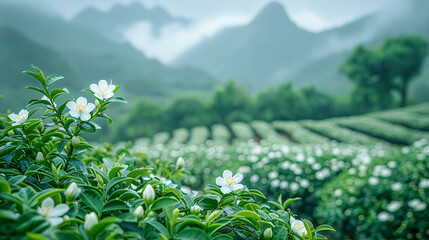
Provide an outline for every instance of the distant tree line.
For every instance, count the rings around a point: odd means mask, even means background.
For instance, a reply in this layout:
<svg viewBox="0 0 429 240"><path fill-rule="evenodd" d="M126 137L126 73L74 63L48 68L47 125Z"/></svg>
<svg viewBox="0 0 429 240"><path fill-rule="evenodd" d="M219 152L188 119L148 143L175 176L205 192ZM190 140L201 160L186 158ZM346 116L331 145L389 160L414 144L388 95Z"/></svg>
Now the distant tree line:
<svg viewBox="0 0 429 240"><path fill-rule="evenodd" d="M139 102L134 108L129 116L120 123L113 137L115 141L134 139L140 137L149 137L160 131L171 131L178 128L191 128L195 126L210 126L217 123L228 125L236 121L249 122L253 120L262 120L266 121L283 120L322 119L339 116L344 116L407 105L407 91L409 83L414 77L418 75L428 50L428 44L426 40L419 37L402 36L388 39L379 47L369 48L360 45L350 54L341 67L341 71L352 81L352 88L348 95L342 97L336 96L331 96L319 91L313 85L297 89L289 81L276 87L269 88L255 95L251 95L245 88L230 80L223 85L212 91L210 101L203 101L195 97L185 96L175 98L169 105L165 107L146 101ZM395 92L399 97L395 98Z"/></svg>

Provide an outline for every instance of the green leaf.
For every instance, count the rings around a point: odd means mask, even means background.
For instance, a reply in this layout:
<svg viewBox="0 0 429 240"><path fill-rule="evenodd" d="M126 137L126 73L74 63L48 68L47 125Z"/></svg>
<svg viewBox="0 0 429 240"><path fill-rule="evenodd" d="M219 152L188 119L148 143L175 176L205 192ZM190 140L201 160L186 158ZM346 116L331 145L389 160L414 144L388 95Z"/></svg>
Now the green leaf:
<svg viewBox="0 0 429 240"><path fill-rule="evenodd" d="M0 150L0 157L4 156L15 149L17 147L13 146L8 146L10 147L6 147Z"/></svg>
<svg viewBox="0 0 429 240"><path fill-rule="evenodd" d="M312 230L314 229L312 223L308 220L304 219L302 220L306 229L308 236L310 240L313 240L313 234Z"/></svg>
<svg viewBox="0 0 429 240"><path fill-rule="evenodd" d="M278 203L274 201L268 201L268 203L270 203L277 207L278 209L283 210L283 207Z"/></svg>
<svg viewBox="0 0 429 240"><path fill-rule="evenodd" d="M33 68L34 68L40 73L36 73L29 71L23 71L23 73L25 73L31 76L39 81L44 88L47 88L47 83L43 74L40 69L37 69L39 68L33 66Z"/></svg>
<svg viewBox="0 0 429 240"><path fill-rule="evenodd" d="M57 74L53 74L53 75L48 76L47 81L47 85L49 86L55 82L64 78L64 77Z"/></svg>
<svg viewBox="0 0 429 240"><path fill-rule="evenodd" d="M284 209L285 209L292 203L298 200L301 200L301 198L297 197L299 198L295 198L287 199L284 203Z"/></svg>
<svg viewBox="0 0 429 240"><path fill-rule="evenodd" d="M18 219L19 218L19 214L17 214L9 210L1 209L0 210L0 219L4 219L13 220L13 221Z"/></svg>
<svg viewBox="0 0 429 240"><path fill-rule="evenodd" d="M28 89L36 91L41 93L47 97L48 97L47 93L43 90L35 86L30 86L32 85L25 87L25 89Z"/></svg>
<svg viewBox="0 0 429 240"><path fill-rule="evenodd" d="M124 98L120 97L113 97L111 98L108 100L110 104L112 102L127 103L127 102Z"/></svg>
<svg viewBox="0 0 429 240"><path fill-rule="evenodd" d="M80 193L79 197L84 204L97 213L97 215L100 215L101 210L104 204L103 199L101 195L98 191L91 189L84 189L86 190L82 190L81 195Z"/></svg>
<svg viewBox="0 0 429 240"><path fill-rule="evenodd" d="M121 220L120 218L109 216L111 217L106 217L102 219L99 223L93 226L89 232L91 236L97 236L105 230L109 225L121 222Z"/></svg>
<svg viewBox="0 0 429 240"><path fill-rule="evenodd" d="M216 209L218 206L218 201L216 199L208 197L205 197L199 201L198 204L201 208L206 209Z"/></svg>
<svg viewBox="0 0 429 240"><path fill-rule="evenodd" d="M56 195L65 191L65 189L47 188L49 189L46 189L36 193L30 200L29 204L30 206L34 206L38 205L44 200L49 197L53 197Z"/></svg>
<svg viewBox="0 0 429 240"><path fill-rule="evenodd" d="M316 232L323 231L337 231L329 225L325 224L324 224L322 225L321 225L316 228Z"/></svg>
<svg viewBox="0 0 429 240"><path fill-rule="evenodd" d="M209 237L203 230L195 228L189 228L184 230L177 235L177 239L180 240L196 240L194 239L203 240L207 240L211 239Z"/></svg>
<svg viewBox="0 0 429 240"><path fill-rule="evenodd" d="M108 183L105 188L105 194L107 197L107 195L114 186L122 182L132 180L131 178L123 177L116 177L112 179L108 182Z"/></svg>
<svg viewBox="0 0 429 240"><path fill-rule="evenodd" d="M83 132L94 133L96 132L96 127L92 124L89 122L82 122L80 125L80 126L83 131Z"/></svg>
<svg viewBox="0 0 429 240"><path fill-rule="evenodd" d="M179 203L180 202L176 199L169 197L161 197L163 198L156 199L150 208L150 210L155 211L169 206L173 206Z"/></svg>
<svg viewBox="0 0 429 240"><path fill-rule="evenodd" d="M234 216L239 217L254 218L260 220L261 220L260 216L256 213L252 211L245 210L243 211L238 212L238 213Z"/></svg>
<svg viewBox="0 0 429 240"><path fill-rule="evenodd" d="M249 189L249 193L253 195L261 197L265 199L266 199L265 195L261 192L260 191L255 189L251 189L250 191Z"/></svg>
<svg viewBox="0 0 429 240"><path fill-rule="evenodd" d="M66 144L70 141L68 140L64 140L60 142L59 142L57 146L57 151L58 153L62 153Z"/></svg>
<svg viewBox="0 0 429 240"><path fill-rule="evenodd" d="M151 170L153 169L150 168L138 168L133 170L128 173L127 177L133 178L135 179L140 177L146 174Z"/></svg>
<svg viewBox="0 0 429 240"><path fill-rule="evenodd" d="M168 231L165 226L155 221L149 221L145 223L148 224L155 228L157 230L162 234L168 238L170 238L170 235Z"/></svg>
<svg viewBox="0 0 429 240"><path fill-rule="evenodd" d="M102 212L115 211L122 210L129 211L130 208L129 208L127 204L120 200L114 199L109 201L103 206L102 211Z"/></svg>

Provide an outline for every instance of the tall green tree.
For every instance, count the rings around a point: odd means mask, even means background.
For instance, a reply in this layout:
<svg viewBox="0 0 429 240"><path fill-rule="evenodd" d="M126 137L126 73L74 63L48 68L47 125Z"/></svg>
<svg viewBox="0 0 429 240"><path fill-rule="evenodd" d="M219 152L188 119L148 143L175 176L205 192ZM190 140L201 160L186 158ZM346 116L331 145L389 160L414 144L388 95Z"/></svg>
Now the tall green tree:
<svg viewBox="0 0 429 240"><path fill-rule="evenodd" d="M210 105L210 109L215 113L219 121L223 123L229 123L235 121L248 121L252 119L251 114L253 107L251 98L249 94L245 88L237 84L233 80L229 80L222 86L215 90L213 96L212 101Z"/></svg>
<svg viewBox="0 0 429 240"><path fill-rule="evenodd" d="M385 41L381 48L384 57L385 65L392 77L396 81L394 87L399 93L401 97L401 105L403 108L406 104L407 98L407 92L410 81L421 72L421 69L425 58L428 52L428 41L422 38L415 36L403 36L405 35L394 38L390 38Z"/></svg>

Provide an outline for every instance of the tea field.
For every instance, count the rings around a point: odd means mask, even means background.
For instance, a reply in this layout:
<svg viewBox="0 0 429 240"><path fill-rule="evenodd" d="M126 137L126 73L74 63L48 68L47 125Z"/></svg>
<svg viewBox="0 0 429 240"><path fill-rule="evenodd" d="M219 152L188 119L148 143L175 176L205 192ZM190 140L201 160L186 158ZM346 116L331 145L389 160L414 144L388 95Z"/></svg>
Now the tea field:
<svg viewBox="0 0 429 240"><path fill-rule="evenodd" d="M292 209L307 217L312 217L318 223L329 223L338 231L329 236L336 239L350 238L355 239L425 239L429 237L429 148L429 104L422 104L405 108L373 113L364 115L316 121L275 121L271 123L260 121L254 121L249 124L237 122L227 126L219 124L209 127L199 127L191 129L178 129L171 133L163 132L158 134L152 139L140 139L133 144L134 151L145 152L151 158L167 161L174 161L181 156L185 161L185 168L188 172L183 189L201 189L204 185L209 184L226 169L244 174L243 181L247 186L261 190L270 199L276 199L280 193L287 198L302 198L293 204Z"/></svg>

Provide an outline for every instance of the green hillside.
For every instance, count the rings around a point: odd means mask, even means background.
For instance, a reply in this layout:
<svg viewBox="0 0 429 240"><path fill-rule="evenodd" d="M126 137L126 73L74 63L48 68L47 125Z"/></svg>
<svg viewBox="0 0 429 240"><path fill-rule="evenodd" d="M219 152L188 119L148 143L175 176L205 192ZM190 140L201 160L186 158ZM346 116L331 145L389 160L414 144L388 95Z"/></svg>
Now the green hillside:
<svg viewBox="0 0 429 240"><path fill-rule="evenodd" d="M349 88L350 83L345 77L341 76L338 70L348 53L358 44L364 44L373 46L379 44L387 37L393 37L401 34L416 35L429 38L429 18L427 14L429 3L425 1L412 0L414 1L397 1L387 8L337 28L317 33L310 33L296 27L287 15L282 5L274 2L267 5L252 22L247 25L226 29L199 44L185 53L176 60L175 64L196 66L209 72L220 79L226 79L232 77L249 86L256 88L265 87L289 79L293 80L296 86L301 86L311 84L328 93L345 93ZM421 78L414 82L415 86L429 86L428 79ZM416 95L419 99L423 99L417 87L413 87L412 96Z"/></svg>
<svg viewBox="0 0 429 240"><path fill-rule="evenodd" d="M3 26L1 35L2 43L1 48L13 53L16 58L20 55L14 53L22 52L27 54L25 60L19 61L20 65L13 63L14 67L8 68L6 63L0 66L3 74L13 81L2 78L1 83L8 89L21 89L20 86L28 84L28 79L21 71L29 68L31 64L41 64L48 73L52 71L61 72L66 77L65 85L71 88L72 92L80 90L72 86L80 86L103 79L113 79L117 85L121 85L128 99L134 99L143 96L150 97L165 98L184 91L203 92L210 90L216 83L215 79L207 73L190 67L170 68L163 65L159 61L147 58L141 53L127 44L122 44L110 41L94 32L80 27L64 20L57 16L38 12L33 9L14 4L0 3L0 25ZM7 106L13 108L22 107L26 103L14 97L15 92L3 92L6 99L10 98L13 104ZM14 39L22 39L17 45ZM14 34L9 34L5 31L12 31ZM42 54L38 49L44 49ZM6 59L1 61L11 61Z"/></svg>
<svg viewBox="0 0 429 240"><path fill-rule="evenodd" d="M334 141L339 143L371 145L378 143L398 145L409 145L416 141L425 138L429 139L429 104L421 104L400 109L376 112L359 116L337 118L333 118L325 120L281 121L275 121L271 123L260 121L254 121L249 124L241 122L237 122L233 123L229 126L219 124L215 125L210 128L202 127L195 127L191 129L185 129L183 128L175 130L171 133L165 132L158 133L151 139L139 139L137 143L153 147L160 145L172 146L185 144L190 146L203 144L225 146L237 144L250 141L262 143L281 144L292 145L328 143Z"/></svg>

